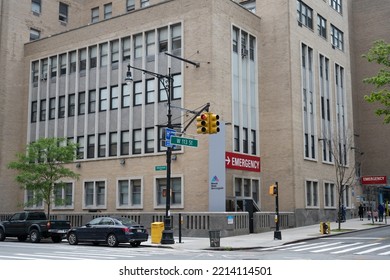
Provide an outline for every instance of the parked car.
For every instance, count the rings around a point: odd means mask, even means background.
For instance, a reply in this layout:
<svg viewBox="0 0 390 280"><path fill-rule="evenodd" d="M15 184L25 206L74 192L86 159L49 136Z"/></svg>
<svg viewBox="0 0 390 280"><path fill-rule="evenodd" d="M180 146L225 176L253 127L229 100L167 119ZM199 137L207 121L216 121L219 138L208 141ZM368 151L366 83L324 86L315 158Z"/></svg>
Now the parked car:
<svg viewBox="0 0 390 280"><path fill-rule="evenodd" d="M92 220L84 226L72 228L67 234L67 239L70 245L76 245L80 242L92 242L95 246L101 243L105 243L112 247L116 247L120 243L127 243L129 242L132 247L138 247L141 243L148 240L148 232L143 226L130 219L121 217L99 217Z"/></svg>
<svg viewBox="0 0 390 280"><path fill-rule="evenodd" d="M9 220L0 222L0 241L4 241L6 237L17 237L19 241L24 242L29 236L31 242L36 243L40 242L42 238L51 238L54 243L58 243L62 241L63 238L71 227L69 221L61 220L48 220L44 212L31 211L31 212L26 211L15 213Z"/></svg>

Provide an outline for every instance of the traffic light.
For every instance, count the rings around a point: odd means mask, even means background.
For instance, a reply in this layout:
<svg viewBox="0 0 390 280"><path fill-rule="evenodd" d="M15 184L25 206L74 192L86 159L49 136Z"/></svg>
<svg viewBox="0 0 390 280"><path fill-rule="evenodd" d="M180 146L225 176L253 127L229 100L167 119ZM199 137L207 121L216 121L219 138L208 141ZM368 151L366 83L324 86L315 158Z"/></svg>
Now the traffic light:
<svg viewBox="0 0 390 280"><path fill-rule="evenodd" d="M220 131L219 124L219 115L213 113L209 113L209 134L214 134L219 132Z"/></svg>
<svg viewBox="0 0 390 280"><path fill-rule="evenodd" d="M209 132L209 113L204 113L202 114L196 118L197 124L197 133L200 134L208 134Z"/></svg>
<svg viewBox="0 0 390 280"><path fill-rule="evenodd" d="M277 186L275 185L271 185L269 188L269 195L274 196L272 195L277 195Z"/></svg>

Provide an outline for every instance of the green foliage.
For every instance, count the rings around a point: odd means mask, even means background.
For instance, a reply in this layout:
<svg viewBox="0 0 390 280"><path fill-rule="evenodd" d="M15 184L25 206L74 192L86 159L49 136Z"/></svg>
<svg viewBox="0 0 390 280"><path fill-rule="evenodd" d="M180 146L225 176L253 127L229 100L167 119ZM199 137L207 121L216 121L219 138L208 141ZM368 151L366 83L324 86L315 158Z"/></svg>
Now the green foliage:
<svg viewBox="0 0 390 280"><path fill-rule="evenodd" d="M376 90L365 96L365 100L371 103L376 102L380 102L383 106L375 110L375 113L379 116L384 116L384 123L390 123L390 92L389 88L390 84L390 44L389 44L382 40L378 40L380 41L375 41L371 49L362 57L366 58L368 62L374 62L378 64L384 66L378 72L376 76L370 77L363 80L364 83L371 84L375 86Z"/></svg>
<svg viewBox="0 0 390 280"><path fill-rule="evenodd" d="M15 178L18 183L20 183L23 189L34 191L35 197L28 202L34 204L42 201L48 206L49 212L55 188L63 186L62 179L67 178L77 179L80 176L63 165L65 164L73 162L76 157L76 153L77 145L71 142L69 142L64 138L42 138L26 146L26 152L17 154L18 161L9 162L8 168L19 171ZM56 201L57 205L61 202Z"/></svg>

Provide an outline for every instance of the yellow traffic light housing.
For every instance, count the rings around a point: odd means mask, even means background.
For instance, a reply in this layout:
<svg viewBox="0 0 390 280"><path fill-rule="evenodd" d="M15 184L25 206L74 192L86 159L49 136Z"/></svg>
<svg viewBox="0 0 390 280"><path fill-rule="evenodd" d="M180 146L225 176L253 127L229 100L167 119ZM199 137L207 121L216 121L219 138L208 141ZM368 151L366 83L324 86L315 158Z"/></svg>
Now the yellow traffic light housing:
<svg viewBox="0 0 390 280"><path fill-rule="evenodd" d="M209 132L209 113L204 113L199 116L196 117L197 125L197 133L200 134L208 134Z"/></svg>
<svg viewBox="0 0 390 280"><path fill-rule="evenodd" d="M276 185L271 185L269 188L269 195L273 196L277 194L277 189Z"/></svg>
<svg viewBox="0 0 390 280"><path fill-rule="evenodd" d="M209 134L215 134L219 132L220 131L219 124L219 115L213 113L209 113Z"/></svg>

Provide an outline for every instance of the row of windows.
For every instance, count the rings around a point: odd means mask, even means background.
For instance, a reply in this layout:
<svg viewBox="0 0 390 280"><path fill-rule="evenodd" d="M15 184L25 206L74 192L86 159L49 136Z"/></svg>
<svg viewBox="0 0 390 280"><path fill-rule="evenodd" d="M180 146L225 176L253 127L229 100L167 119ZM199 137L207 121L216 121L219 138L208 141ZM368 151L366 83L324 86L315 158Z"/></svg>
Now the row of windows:
<svg viewBox="0 0 390 280"><path fill-rule="evenodd" d="M76 115L83 115L87 112L90 114L98 112L103 112L109 110L117 110L119 107L126 108L130 107L132 101L132 106L139 106L145 104L154 104L156 99L155 84L155 79L148 79L143 87L142 81L137 81L133 83L133 100L131 100L131 94L130 85L123 84L120 90L119 85L111 86L109 90L105 87L98 90L89 90L87 95L85 92L79 92L77 95L73 93L67 96L67 103L65 95L50 98L48 102L45 98L38 101L32 101L31 106L31 113L30 120L32 124L38 121L46 121L46 119L52 120L58 118L72 117ZM171 100L182 99L182 81L181 74L173 75L173 83ZM158 91L158 101L163 102L167 100L167 95L163 86L159 82Z"/></svg>
<svg viewBox="0 0 390 280"><path fill-rule="evenodd" d="M309 180L305 182L306 203L306 207L311 208L320 208L320 189L318 181L311 181ZM322 194L324 206L326 208L338 208L338 191L334 183L324 182L323 185L323 189ZM341 199L342 204L347 208L351 208L351 188L348 186L344 186L342 194Z"/></svg>
<svg viewBox="0 0 390 280"><path fill-rule="evenodd" d="M313 30L314 29L313 16L313 9L311 8L302 1L301 0L297 0L297 15L299 24L302 24L309 28ZM342 31L332 24L330 24L330 28L331 42L332 46L343 51L344 49L344 34ZM325 39L327 39L328 28L327 24L327 20L319 14L317 14L317 29L318 35ZM337 1L331 1L334 2L338 2L342 0Z"/></svg>
<svg viewBox="0 0 390 280"><path fill-rule="evenodd" d="M130 179L118 179L116 183L116 209L143 209L144 188L142 179L136 178ZM109 185L106 180L92 180L83 182L83 188L82 205L83 209L103 209L107 208L107 197ZM73 209L76 199L75 194L75 184L70 182L55 185L54 192L54 209ZM181 177L171 178L171 208L183 208L183 189ZM166 178L155 178L154 207L158 209L166 206ZM30 208L43 208L43 202L37 198L33 190L27 190L25 199Z"/></svg>
<svg viewBox="0 0 390 280"><path fill-rule="evenodd" d="M316 159L316 151L318 143L316 124L316 113L315 109L316 95L314 88L315 83L313 67L313 49L305 44L302 44L301 48L302 62L302 83L303 105L304 139L304 157L310 159ZM332 149L333 140L333 136L331 118L332 111L331 104L331 87L329 77L329 59L320 54L319 57L319 87L321 123L321 137L323 150L322 154L324 162L333 162L333 158L334 146ZM337 128L337 133L341 148L336 150L342 155L342 164L347 165L347 151L345 147L346 117L346 104L344 82L344 68L336 63L334 66L335 77L334 84L336 101L335 103L336 117L335 124Z"/></svg>
<svg viewBox="0 0 390 280"><path fill-rule="evenodd" d="M156 30L152 30L131 36L125 37L107 42L72 51L36 61L32 62L32 79L35 87L38 85L39 75L42 82L48 79L55 81L58 75L70 74L79 71L80 76L85 75L86 68L91 69L98 67L106 67L110 63L113 70L118 68L120 59L124 62L129 62L131 57L132 52L135 59L146 56L147 61L152 61L157 53L163 53L168 51L168 43L170 43L172 52L181 48L181 25L177 24L169 27L165 26Z"/></svg>
<svg viewBox="0 0 390 280"><path fill-rule="evenodd" d="M112 17L112 3L106 3L108 4L104 4L103 9L104 13L103 14L103 18L104 20L108 19ZM99 7L95 7L91 9L91 23L94 23L99 21ZM125 8L126 12L134 11L135 7L135 0L126 0L125 3ZM150 4L149 0L140 0L140 7L143 8L149 6Z"/></svg>

